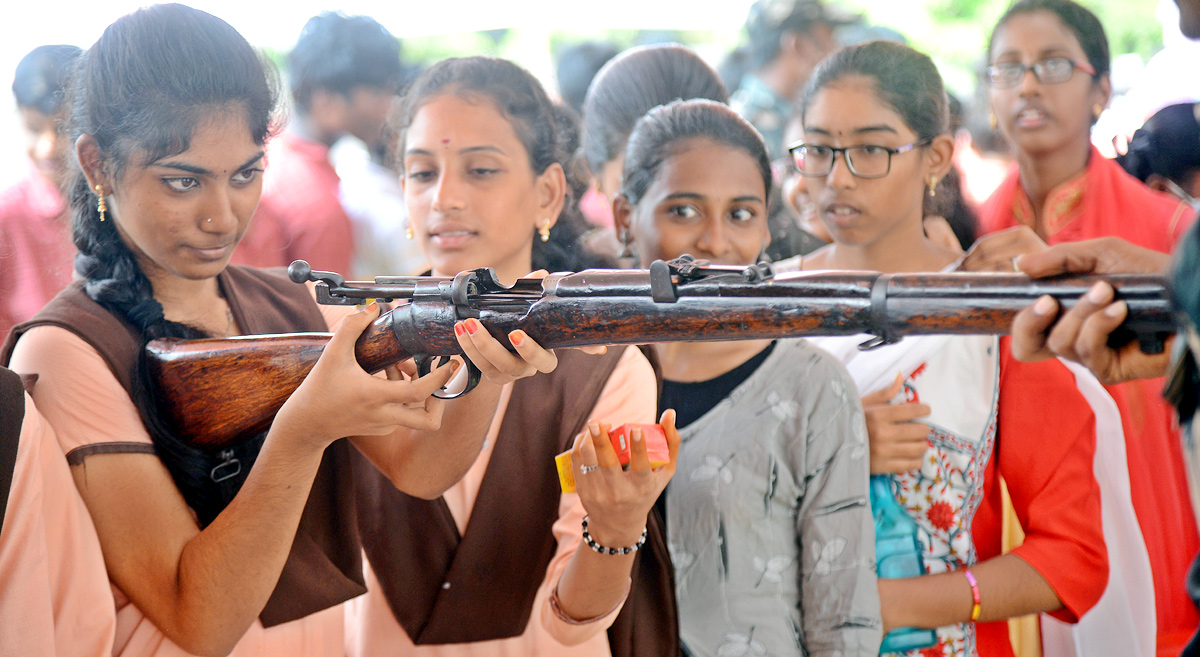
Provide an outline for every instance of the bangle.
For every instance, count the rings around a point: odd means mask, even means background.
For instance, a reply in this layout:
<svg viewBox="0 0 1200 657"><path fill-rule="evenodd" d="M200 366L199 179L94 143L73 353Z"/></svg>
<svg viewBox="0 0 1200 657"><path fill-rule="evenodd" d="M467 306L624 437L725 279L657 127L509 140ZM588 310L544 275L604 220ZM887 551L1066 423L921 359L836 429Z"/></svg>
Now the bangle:
<svg viewBox="0 0 1200 657"><path fill-rule="evenodd" d="M647 529L644 528L641 536L635 544L629 547L613 548L599 545L590 535L588 531L588 517L586 514L582 520L582 536L584 540L591 549L599 554L618 555L627 555L635 552L643 546L647 537Z"/></svg>
<svg viewBox="0 0 1200 657"><path fill-rule="evenodd" d="M555 616L559 620L570 625L578 626L590 624L603 619L613 614L621 608L628 597L631 587L632 581L630 580L623 597L611 608L607 611L597 616L587 619L576 619L567 614L561 607L561 601L558 594L558 586L556 585L553 590L549 599L549 604L551 611Z"/></svg>
<svg viewBox="0 0 1200 657"><path fill-rule="evenodd" d="M971 588L973 603L970 619L971 623L977 621L980 615L981 610L980 599L980 593L976 579L969 569L963 569L963 573L968 581Z"/></svg>

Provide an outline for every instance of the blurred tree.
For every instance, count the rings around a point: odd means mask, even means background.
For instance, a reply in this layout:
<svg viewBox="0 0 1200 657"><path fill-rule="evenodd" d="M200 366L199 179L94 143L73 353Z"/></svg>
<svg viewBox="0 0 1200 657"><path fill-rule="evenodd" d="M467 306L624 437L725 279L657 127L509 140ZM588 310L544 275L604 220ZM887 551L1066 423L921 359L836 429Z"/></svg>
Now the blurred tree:
<svg viewBox="0 0 1200 657"><path fill-rule="evenodd" d="M967 94L976 85L977 75L984 63L987 40L996 21L1011 4L1011 0L909 0L903 3L892 0L840 0L848 6L862 11L870 22L893 28L904 34L913 46L930 54L940 66L950 89ZM1098 15L1105 28L1113 55L1135 53L1146 59L1162 47L1162 28L1155 14L1154 3L1147 0L1078 0Z"/></svg>

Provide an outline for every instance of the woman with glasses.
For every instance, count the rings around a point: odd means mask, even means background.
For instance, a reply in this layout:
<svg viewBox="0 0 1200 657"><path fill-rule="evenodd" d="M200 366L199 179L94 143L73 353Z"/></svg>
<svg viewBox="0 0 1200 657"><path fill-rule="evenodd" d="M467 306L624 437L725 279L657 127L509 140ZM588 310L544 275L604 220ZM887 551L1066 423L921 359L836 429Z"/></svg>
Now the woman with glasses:
<svg viewBox="0 0 1200 657"><path fill-rule="evenodd" d="M1011 358L1008 340L989 336L921 336L866 352L858 349L867 336L812 340L846 364L863 397L869 438L871 474L886 477L886 486L915 522L925 576L878 580L886 649L898 628L936 629L936 646L912 650L913 655L1012 655L1006 619L1043 611L1066 623L1075 623L1098 604L1110 581L1102 514L1120 505L1106 497L1094 474L1101 423L1085 395L1104 393L1093 379L1077 385L1075 374L1056 361L1024 365ZM904 46L879 42L844 49L824 61L812 78L802 105L805 142L790 149L834 242L804 259L804 269L861 269L892 273L941 271L952 266L961 254L931 241L923 231L923 199L950 167L954 144L947 132L947 103L941 80L930 58ZM1015 551L1002 555L1002 507L1006 489L1016 507L1027 540ZM1117 654L1139 654L1132 644L1138 628L1128 623L1104 629ZM1102 447L1121 446L1121 439L1108 437ZM1139 598L1118 589L1116 601ZM1151 604L1148 587L1141 599Z"/></svg>
<svg viewBox="0 0 1200 657"><path fill-rule="evenodd" d="M964 261L965 270L1013 270L1013 257L1054 244L1111 236L1122 238L1136 245L1167 253L1193 219L1193 211L1177 198L1151 190L1092 148L1089 131L1111 96L1109 49L1101 23L1090 11L1068 0L1025 0L1014 5L1000 20L990 39L988 77L990 106L1001 131L1014 147L1017 166L980 210L982 232L995 233L979 241ZM1130 483L1135 507L1153 567L1159 634L1165 648L1178 644L1168 636L1189 634L1200 621L1183 585L1191 559L1200 548L1194 516L1189 505L1178 433L1170 406L1161 398L1162 378L1106 387L1121 411L1127 445Z"/></svg>

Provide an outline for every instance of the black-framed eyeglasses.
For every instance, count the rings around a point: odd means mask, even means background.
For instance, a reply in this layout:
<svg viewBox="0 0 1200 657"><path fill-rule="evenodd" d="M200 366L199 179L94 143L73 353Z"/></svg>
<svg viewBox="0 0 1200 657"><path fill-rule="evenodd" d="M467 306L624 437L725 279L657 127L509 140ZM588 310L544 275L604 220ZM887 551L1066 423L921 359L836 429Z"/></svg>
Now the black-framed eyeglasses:
<svg viewBox="0 0 1200 657"><path fill-rule="evenodd" d="M1000 89L1013 88L1020 85L1027 71L1032 71L1036 79L1043 84L1059 84L1069 80L1077 69L1095 77L1097 72L1089 63L1076 61L1064 56L1044 58L1028 66L1020 62L1000 62L986 68L985 77L991 87Z"/></svg>
<svg viewBox="0 0 1200 657"><path fill-rule="evenodd" d="M895 148L876 145L858 145L846 147L837 147L800 143L790 146L788 150L799 173L807 177L823 177L831 174L837 153L841 153L851 173L860 178L882 178L890 172L891 157L929 145L934 138L927 138L916 142Z"/></svg>

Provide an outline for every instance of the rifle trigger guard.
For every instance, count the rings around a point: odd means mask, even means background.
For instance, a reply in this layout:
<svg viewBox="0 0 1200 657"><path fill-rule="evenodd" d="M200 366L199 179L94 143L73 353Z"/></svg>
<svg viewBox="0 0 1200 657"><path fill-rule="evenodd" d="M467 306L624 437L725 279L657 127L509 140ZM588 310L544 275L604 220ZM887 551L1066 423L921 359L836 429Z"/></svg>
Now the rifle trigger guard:
<svg viewBox="0 0 1200 657"><path fill-rule="evenodd" d="M661 260L655 260L649 267L650 288L652 300L657 303L673 303L677 301L678 297L672 278L671 265Z"/></svg>
<svg viewBox="0 0 1200 657"><path fill-rule="evenodd" d="M892 334L888 323L887 304L887 290L891 276L880 274L872 282L870 295L869 318L871 328L870 332L874 337L858 345L859 351L869 351L887 345L899 342L902 338Z"/></svg>
<svg viewBox="0 0 1200 657"><path fill-rule="evenodd" d="M471 360L464 355L463 359L466 365L468 374L465 387L461 391L454 393L446 393L444 388L434 392L432 396L441 399L454 399L462 396L470 392L481 382L482 372L475 366ZM439 357L429 356L421 356L414 359L417 365L419 375L424 376L432 371L435 357L437 361L436 365L440 367L450 360L450 356L444 355Z"/></svg>

